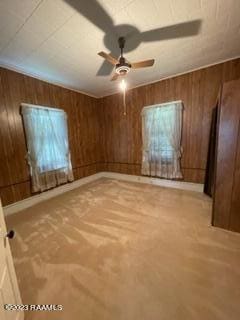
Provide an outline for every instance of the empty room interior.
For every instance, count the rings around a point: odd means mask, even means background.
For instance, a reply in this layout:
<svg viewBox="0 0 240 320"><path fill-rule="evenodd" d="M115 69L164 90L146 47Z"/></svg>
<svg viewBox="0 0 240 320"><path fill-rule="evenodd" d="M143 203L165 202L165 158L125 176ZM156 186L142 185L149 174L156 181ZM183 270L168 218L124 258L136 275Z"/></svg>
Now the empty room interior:
<svg viewBox="0 0 240 320"><path fill-rule="evenodd" d="M0 320L240 320L240 0L0 0Z"/></svg>

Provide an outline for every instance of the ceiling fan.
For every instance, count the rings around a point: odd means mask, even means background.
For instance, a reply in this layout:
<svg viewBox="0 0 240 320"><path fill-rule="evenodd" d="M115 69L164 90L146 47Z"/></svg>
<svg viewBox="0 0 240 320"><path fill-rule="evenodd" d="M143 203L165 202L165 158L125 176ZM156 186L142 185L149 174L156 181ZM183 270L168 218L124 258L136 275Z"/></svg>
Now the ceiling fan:
<svg viewBox="0 0 240 320"><path fill-rule="evenodd" d="M155 29L144 31L140 31L136 26L129 24L115 24L113 19L104 8L101 4L104 0L63 0L66 2L78 12L92 23L104 33L103 41L106 48L110 51L110 55L103 53L100 55L105 58L105 60L97 72L97 76L106 76L111 74L113 65L121 64L120 59L119 61L113 57L118 55L118 48L115 44L117 39L120 37L132 41L128 41L124 49L125 52L130 52L137 48L141 43L183 38L197 35L200 31L202 21L199 19L182 22L172 25L158 27ZM137 64L132 63L130 68L137 68Z"/></svg>
<svg viewBox="0 0 240 320"><path fill-rule="evenodd" d="M119 37L118 42L120 50L120 56L118 60L110 54L108 54L102 51L97 54L102 57L108 61L111 64L115 66L115 72L112 78L111 77L111 81L117 80L119 76L124 76L129 72L132 67L132 69L136 69L143 68L153 66L154 62L154 59L151 59L137 62L133 63L128 62L123 56L123 51L125 43L125 38L123 37Z"/></svg>

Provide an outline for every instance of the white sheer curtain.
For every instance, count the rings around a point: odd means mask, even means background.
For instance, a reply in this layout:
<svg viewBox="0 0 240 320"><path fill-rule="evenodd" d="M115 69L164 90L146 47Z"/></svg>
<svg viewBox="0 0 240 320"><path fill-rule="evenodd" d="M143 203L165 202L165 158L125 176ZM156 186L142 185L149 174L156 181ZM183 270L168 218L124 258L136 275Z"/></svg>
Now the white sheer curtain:
<svg viewBox="0 0 240 320"><path fill-rule="evenodd" d="M22 113L27 143L28 152L27 157L30 168L32 183L32 192L43 191L52 188L60 184L73 180L73 176L69 150L67 124L67 118L66 114L63 110L38 106L32 105L22 104Z"/></svg>
<svg viewBox="0 0 240 320"><path fill-rule="evenodd" d="M142 132L143 144L142 167L142 174L145 175L160 177L170 179L180 179L183 177L180 169L181 147L182 114L183 107L181 101L167 103L146 107L142 110Z"/></svg>

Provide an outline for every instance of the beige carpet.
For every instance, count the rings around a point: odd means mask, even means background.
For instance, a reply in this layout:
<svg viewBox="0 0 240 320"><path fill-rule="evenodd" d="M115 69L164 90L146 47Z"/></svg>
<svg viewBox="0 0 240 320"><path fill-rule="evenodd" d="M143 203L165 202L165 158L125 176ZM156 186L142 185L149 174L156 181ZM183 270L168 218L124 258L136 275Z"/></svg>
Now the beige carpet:
<svg viewBox="0 0 240 320"><path fill-rule="evenodd" d="M224 320L240 320L240 235L210 227L211 201L205 196L199 193L163 188L147 185L102 179L13 215L7 219L8 228L14 228L17 234L11 243L22 299L25 304L63 304L64 312L38 312L26 313L26 319L87 320Z"/></svg>

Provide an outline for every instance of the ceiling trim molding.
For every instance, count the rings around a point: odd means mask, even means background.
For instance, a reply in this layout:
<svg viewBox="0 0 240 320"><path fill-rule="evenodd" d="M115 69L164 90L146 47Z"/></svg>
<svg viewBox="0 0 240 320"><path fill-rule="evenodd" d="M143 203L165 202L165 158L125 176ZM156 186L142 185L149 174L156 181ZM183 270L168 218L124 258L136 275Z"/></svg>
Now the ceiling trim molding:
<svg viewBox="0 0 240 320"><path fill-rule="evenodd" d="M93 94L79 90L75 88L69 87L55 81L51 81L32 73L27 72L25 71L21 68L6 64L0 62L0 67L3 68L28 76L47 83L50 84L72 91L94 98L99 99L114 95L119 93L119 91L109 94L97 96ZM156 83L162 81L173 78L190 73L192 72L201 70L210 67L227 62L233 60L239 59L240 55L238 55L231 58L229 58L213 63L198 67L199 68L189 69L190 70L184 72L178 73L165 77L159 79L155 81L152 81L140 84L136 86L131 87L127 90L133 90L133 89Z"/></svg>
<svg viewBox="0 0 240 320"><path fill-rule="evenodd" d="M0 68L8 69L8 70L16 72L33 78L47 83L53 85L72 91L85 95L90 96L88 97L97 98L95 99L101 98L101 97L79 90L75 88L69 87L55 81L51 81L44 78L33 73L27 72L22 69L22 68L6 64L0 62Z"/></svg>
<svg viewBox="0 0 240 320"><path fill-rule="evenodd" d="M237 56L219 61L214 63L202 66L197 68L191 69L187 71L180 73L173 74L173 75L161 78L159 80L153 81L148 82L140 84L136 86L131 87L126 91L130 90L134 90L133 89L149 85L162 81L169 79L170 79L183 75L196 71L197 71L218 65L229 61L236 60L240 58L240 55L237 55ZM117 92L106 95L99 97L97 98L102 98L110 96L121 93L122 92L118 91Z"/></svg>

